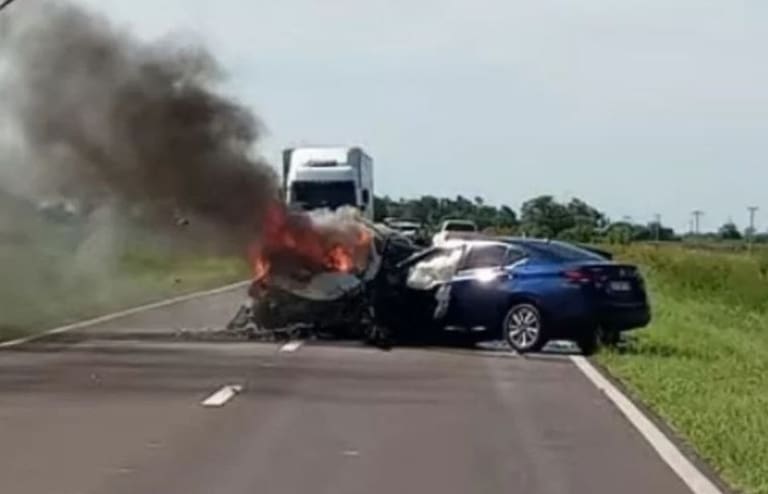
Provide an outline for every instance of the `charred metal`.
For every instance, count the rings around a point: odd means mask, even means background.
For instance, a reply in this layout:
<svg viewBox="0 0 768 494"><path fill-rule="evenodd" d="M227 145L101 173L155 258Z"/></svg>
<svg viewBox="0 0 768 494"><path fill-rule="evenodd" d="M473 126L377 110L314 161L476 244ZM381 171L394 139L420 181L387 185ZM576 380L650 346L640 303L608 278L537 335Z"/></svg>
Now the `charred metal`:
<svg viewBox="0 0 768 494"><path fill-rule="evenodd" d="M433 314L422 309L437 303L423 304L415 290L409 287L409 274L430 249L422 250L400 233L382 226L361 223L371 234L371 245L364 269L354 272L334 270L325 270L313 273L289 268L291 264L285 260L291 255L285 252L278 256L283 258L280 264L272 264L270 275L257 278L251 283L248 299L228 326L229 330L246 332L252 338L277 338L297 334L364 339L378 344L392 338L406 325L402 314L408 314L408 326L412 325L414 316L420 307L425 322L431 320Z"/></svg>

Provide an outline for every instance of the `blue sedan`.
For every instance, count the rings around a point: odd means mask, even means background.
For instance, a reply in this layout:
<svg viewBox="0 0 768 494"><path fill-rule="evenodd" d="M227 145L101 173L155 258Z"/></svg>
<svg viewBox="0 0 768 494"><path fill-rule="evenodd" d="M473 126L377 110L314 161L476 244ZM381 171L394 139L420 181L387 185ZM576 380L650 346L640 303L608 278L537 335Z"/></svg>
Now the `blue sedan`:
<svg viewBox="0 0 768 494"><path fill-rule="evenodd" d="M551 340L564 339L575 341L586 354L593 352L599 341L615 342L621 332L646 326L650 322L651 313L643 278L635 266L612 261L607 254L563 242L513 238L486 240L466 240L429 250L406 262L410 303L406 310L415 318L425 307L434 325L441 329L463 330L478 340L505 339L513 349L521 353L539 351Z"/></svg>

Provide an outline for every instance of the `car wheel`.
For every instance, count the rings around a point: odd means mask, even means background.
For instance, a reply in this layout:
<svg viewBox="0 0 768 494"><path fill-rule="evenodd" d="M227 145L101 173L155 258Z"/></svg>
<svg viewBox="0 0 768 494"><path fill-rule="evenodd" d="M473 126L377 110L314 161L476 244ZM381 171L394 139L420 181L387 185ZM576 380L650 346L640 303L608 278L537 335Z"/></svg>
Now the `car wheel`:
<svg viewBox="0 0 768 494"><path fill-rule="evenodd" d="M587 356L591 356L597 351L599 344L599 335L597 329L589 329L584 331L583 335L580 335L576 342L578 345L583 355Z"/></svg>
<svg viewBox="0 0 768 494"><path fill-rule="evenodd" d="M599 339L601 344L607 347L617 347L621 342L621 334L619 331L608 329L602 328L599 333Z"/></svg>
<svg viewBox="0 0 768 494"><path fill-rule="evenodd" d="M506 341L513 349L519 353L535 352L541 350L547 342L542 316L538 308L531 304L527 303L515 304L509 309L504 318L502 330Z"/></svg>

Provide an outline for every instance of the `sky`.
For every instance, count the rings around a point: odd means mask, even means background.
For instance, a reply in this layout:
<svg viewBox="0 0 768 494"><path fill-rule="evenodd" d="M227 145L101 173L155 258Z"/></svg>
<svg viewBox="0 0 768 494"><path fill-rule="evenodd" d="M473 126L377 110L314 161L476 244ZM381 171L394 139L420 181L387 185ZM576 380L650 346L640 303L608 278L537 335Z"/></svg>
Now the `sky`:
<svg viewBox="0 0 768 494"><path fill-rule="evenodd" d="M376 193L410 197L424 194L482 196L490 203L518 206L539 193L562 198L581 197L617 219L627 216L638 222L650 221L657 212L671 227L687 230L692 209L703 209L702 229L713 229L730 218L745 226L748 205L761 206L756 223L761 230L768 227L768 65L764 59L768 40L768 3L763 0L279 0L76 0L108 15L114 22L149 40L170 36L202 42L218 58L228 74L225 90L256 111L267 131L259 151L277 165L282 148L301 144L362 145L375 159Z"/></svg>

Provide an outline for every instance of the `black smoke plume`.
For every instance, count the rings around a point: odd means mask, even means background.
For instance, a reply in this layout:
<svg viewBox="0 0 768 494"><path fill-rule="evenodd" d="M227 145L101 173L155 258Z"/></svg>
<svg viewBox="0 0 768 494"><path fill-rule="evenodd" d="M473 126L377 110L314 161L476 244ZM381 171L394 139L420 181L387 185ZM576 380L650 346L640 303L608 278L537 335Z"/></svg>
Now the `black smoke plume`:
<svg viewBox="0 0 768 494"><path fill-rule="evenodd" d="M94 207L103 205L156 219L169 218L180 214L214 226L219 234L238 241L257 232L262 213L277 194L277 182L272 168L253 153L262 128L258 120L244 107L216 90L222 74L215 60L203 48L168 42L146 43L111 25L105 18L63 1L19 3L12 15L0 16L0 98L5 120L22 143L25 169L19 171L30 177L49 194L76 199Z"/></svg>

